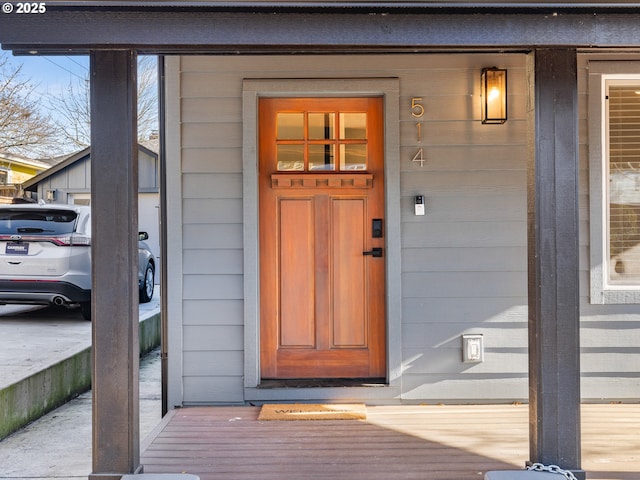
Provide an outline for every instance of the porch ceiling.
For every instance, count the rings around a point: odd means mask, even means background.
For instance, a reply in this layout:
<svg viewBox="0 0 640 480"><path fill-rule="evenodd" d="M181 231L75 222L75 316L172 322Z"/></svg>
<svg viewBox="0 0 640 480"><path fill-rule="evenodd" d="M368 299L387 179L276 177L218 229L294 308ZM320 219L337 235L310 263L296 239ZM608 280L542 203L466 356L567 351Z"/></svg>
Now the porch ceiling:
<svg viewBox="0 0 640 480"><path fill-rule="evenodd" d="M143 2L134 2L129 7L67 6L47 3L47 13L26 15L14 13L0 15L0 45L19 54L85 54L92 50L117 49L133 49L143 54L244 53L319 53L395 51L402 52L496 50L520 51L543 47L566 47L577 48L596 47L619 48L640 46L640 14L637 9L638 3L614 3L628 8L604 8L597 4L590 8L549 10L556 3L537 9L473 9L424 7L424 3L405 3L391 6L373 3L355 4L360 8L344 8L338 3L329 8L320 8L309 2L303 8L283 7L268 7L269 3L237 3L233 8L212 2L205 8L188 7L177 9L169 3L150 2L157 7L139 6Z"/></svg>

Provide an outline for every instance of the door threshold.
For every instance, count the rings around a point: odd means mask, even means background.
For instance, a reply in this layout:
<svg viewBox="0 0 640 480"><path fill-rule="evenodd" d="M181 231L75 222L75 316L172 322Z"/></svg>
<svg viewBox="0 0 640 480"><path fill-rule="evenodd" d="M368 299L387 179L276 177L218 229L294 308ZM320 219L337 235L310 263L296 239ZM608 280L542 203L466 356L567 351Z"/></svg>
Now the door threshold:
<svg viewBox="0 0 640 480"><path fill-rule="evenodd" d="M337 378L333 379L317 378L303 379L262 379L257 388L265 389L288 388L320 388L343 387L382 387L389 386L385 378Z"/></svg>

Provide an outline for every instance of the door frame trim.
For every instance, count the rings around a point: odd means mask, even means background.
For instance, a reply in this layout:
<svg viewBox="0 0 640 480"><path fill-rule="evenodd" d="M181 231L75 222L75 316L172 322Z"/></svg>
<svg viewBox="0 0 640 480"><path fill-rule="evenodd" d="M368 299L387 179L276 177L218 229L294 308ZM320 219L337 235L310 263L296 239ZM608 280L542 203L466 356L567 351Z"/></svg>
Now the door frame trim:
<svg viewBox="0 0 640 480"><path fill-rule="evenodd" d="M325 97L382 96L384 104L384 123L386 246L387 373L388 387L380 388L354 387L362 392L348 388L350 397L381 399L399 398L401 390L401 268L400 201L399 78L332 78L328 79L244 79L242 112L243 132L243 200L244 302L244 400L279 400L285 395L289 400L308 399L309 389L259 389L260 373L259 360L260 356L259 279L260 258L259 254L258 163L258 98L263 97ZM346 389L316 388L312 391L316 398L336 399L338 394Z"/></svg>

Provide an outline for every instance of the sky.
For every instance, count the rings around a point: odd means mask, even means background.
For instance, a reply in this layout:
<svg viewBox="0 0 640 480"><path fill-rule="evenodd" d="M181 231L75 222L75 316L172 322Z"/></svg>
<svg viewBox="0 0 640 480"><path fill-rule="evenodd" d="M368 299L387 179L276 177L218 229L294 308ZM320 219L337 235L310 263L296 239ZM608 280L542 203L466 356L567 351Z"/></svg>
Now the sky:
<svg viewBox="0 0 640 480"><path fill-rule="evenodd" d="M70 84L74 85L88 77L89 69L89 56L17 56L7 53L7 58L10 64L16 67L22 64L22 68L21 75L24 80L29 79L32 84L36 89L37 94L43 96L50 94L58 95L64 92Z"/></svg>
<svg viewBox="0 0 640 480"><path fill-rule="evenodd" d="M12 72L21 65L22 67L19 77L19 81L27 81L34 89L29 98L31 100L36 100L40 97L39 105L45 109L42 113L50 115L55 121L61 124L66 121L63 116L54 110L47 110L47 106L52 104L48 101L52 97L59 99L69 97L69 88L73 87L75 93L82 91L79 87L85 87L84 83L89 77L89 55L65 56L15 56L8 52L0 51L1 57L7 60L4 70ZM149 132L143 130L142 135L147 135ZM152 124L146 128L155 129ZM152 60L151 65L155 66Z"/></svg>
<svg viewBox="0 0 640 480"><path fill-rule="evenodd" d="M28 102L36 102L39 106L42 114L51 117L54 122L61 125L65 122L64 116L51 107L51 99L67 98L70 85L78 92L78 86L83 84L89 75L89 56L15 56L10 52L0 51L1 59L7 63L1 68L4 73L11 74L15 72L18 67L22 66L17 78L18 83L26 82L33 88L28 97ZM48 154L57 155L70 152L66 150L74 149L73 144L62 141L59 148L55 147L51 150L47 150ZM40 149L31 147L27 149L14 152L29 156L39 156L44 155Z"/></svg>

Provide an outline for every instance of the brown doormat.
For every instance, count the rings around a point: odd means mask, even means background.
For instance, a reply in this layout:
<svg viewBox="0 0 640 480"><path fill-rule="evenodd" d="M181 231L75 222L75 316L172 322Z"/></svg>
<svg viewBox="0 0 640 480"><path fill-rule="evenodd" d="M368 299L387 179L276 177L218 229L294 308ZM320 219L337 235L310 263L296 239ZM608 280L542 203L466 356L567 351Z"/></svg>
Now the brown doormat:
<svg viewBox="0 0 640 480"><path fill-rule="evenodd" d="M363 404L264 404L257 419L261 421L276 420L283 420L287 421L300 420L366 420L366 406Z"/></svg>

